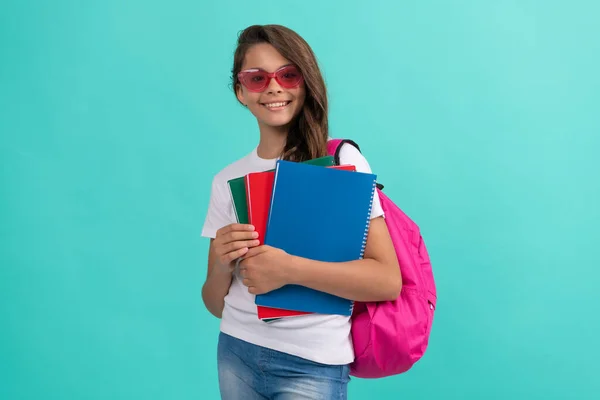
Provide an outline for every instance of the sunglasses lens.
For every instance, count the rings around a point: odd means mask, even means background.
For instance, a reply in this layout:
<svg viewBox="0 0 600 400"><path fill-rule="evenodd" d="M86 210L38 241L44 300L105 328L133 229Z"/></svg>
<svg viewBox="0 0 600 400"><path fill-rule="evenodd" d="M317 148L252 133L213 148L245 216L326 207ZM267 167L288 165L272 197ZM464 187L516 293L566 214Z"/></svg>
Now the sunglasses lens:
<svg viewBox="0 0 600 400"><path fill-rule="evenodd" d="M300 83L302 76L299 70L294 66L288 66L277 72L277 76L278 80L283 87L290 88L296 87Z"/></svg>
<svg viewBox="0 0 600 400"><path fill-rule="evenodd" d="M267 74L263 71L252 71L254 72L249 72L245 74L244 78L244 82L243 82L248 89L254 91L259 91L265 88L267 84L268 78Z"/></svg>

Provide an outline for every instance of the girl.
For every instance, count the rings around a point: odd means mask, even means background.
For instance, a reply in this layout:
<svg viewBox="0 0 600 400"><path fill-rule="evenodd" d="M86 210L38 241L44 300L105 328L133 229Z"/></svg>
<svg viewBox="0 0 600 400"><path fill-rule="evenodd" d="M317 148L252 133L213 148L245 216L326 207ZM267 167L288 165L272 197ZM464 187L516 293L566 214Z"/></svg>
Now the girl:
<svg viewBox="0 0 600 400"><path fill-rule="evenodd" d="M257 146L247 155L222 169L213 179L209 207L202 234L210 239L207 277L202 290L203 300L208 310L221 320L217 357L220 388L222 399L346 399L350 365L354 358L350 332L351 320L346 316L309 314L266 323L258 319L254 297L288 284L298 284L360 302L397 299L401 288L401 277L394 249L384 220L379 198L375 195L366 247L363 259L350 262L328 263L295 257L280 249L258 245L257 235L252 226L237 224L227 184L228 180L253 172L273 169L277 160L303 161L326 155L326 146L328 138L328 105L325 85L313 52L307 43L293 31L280 25L250 26L240 34L234 57L232 75L233 85L238 101L256 117L260 134ZM355 147L345 144L340 153L341 164L354 164L359 172L371 172L369 164ZM242 257L238 269L234 261Z"/></svg>

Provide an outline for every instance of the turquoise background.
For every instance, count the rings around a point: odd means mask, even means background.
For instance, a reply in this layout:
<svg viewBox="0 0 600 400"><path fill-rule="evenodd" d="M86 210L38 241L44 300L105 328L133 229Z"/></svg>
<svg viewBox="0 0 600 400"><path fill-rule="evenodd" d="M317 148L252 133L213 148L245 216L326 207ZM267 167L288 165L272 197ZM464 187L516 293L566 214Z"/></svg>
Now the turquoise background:
<svg viewBox="0 0 600 400"><path fill-rule="evenodd" d="M215 350L219 322L202 305L201 288L205 275L208 240L200 237L212 176L225 165L247 153L258 142L255 119L237 103L227 84L237 32L253 23L282 23L303 34L318 56L330 91L332 136L355 138L391 197L421 226L432 258L440 299L427 355L408 374L379 380L352 380L350 399L590 399L598 397L599 317L600 151L600 3L592 1L305 1L301 2L183 1L4 1L0 7L0 399L218 399Z"/></svg>

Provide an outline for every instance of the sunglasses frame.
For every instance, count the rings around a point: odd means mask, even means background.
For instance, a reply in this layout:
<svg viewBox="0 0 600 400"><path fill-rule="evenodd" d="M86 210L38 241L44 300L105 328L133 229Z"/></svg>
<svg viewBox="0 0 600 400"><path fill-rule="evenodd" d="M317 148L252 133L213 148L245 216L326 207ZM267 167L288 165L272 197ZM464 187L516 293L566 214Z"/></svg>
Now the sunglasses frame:
<svg viewBox="0 0 600 400"><path fill-rule="evenodd" d="M283 88L288 89L292 89L300 86L303 81L303 76L299 69L296 65L292 64L288 64L281 67L275 71L271 73L259 68L254 68L241 71L237 74L239 80L249 91L258 93L264 91L270 85L271 79L275 78L276 82ZM300 75L298 83L291 86L285 84L280 81L278 75L281 71L290 67L294 67ZM264 84L260 89L254 90L249 87L246 82L246 76L250 74L259 71L263 72L267 78Z"/></svg>

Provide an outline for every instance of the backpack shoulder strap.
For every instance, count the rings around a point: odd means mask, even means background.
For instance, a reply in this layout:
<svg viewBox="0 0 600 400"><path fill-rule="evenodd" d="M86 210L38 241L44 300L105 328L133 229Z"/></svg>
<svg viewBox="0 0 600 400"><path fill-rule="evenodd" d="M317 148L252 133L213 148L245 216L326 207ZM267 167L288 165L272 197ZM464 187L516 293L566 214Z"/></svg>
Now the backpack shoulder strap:
<svg viewBox="0 0 600 400"><path fill-rule="evenodd" d="M357 143L349 139L330 139L327 144L327 150L328 154L334 156L334 161L337 166L340 162L339 158L339 154L343 145L343 144L347 143L352 145L360 151L360 148Z"/></svg>
<svg viewBox="0 0 600 400"><path fill-rule="evenodd" d="M358 144L352 140L348 139L330 139L327 144L327 151L329 155L334 156L334 161L335 165L340 165L340 161L339 156L341 150L344 144L349 144L353 146L360 152L360 148ZM381 184L377 182L377 187L381 190L385 187Z"/></svg>

